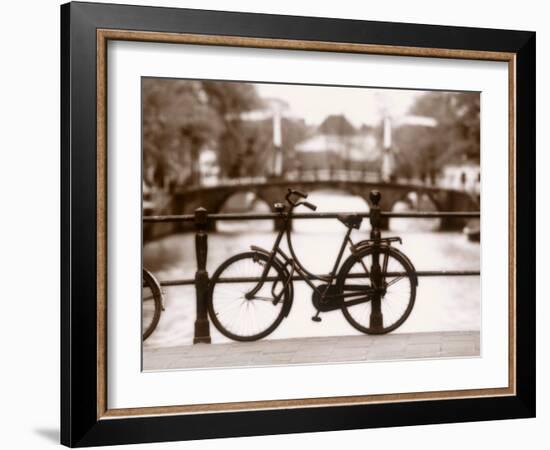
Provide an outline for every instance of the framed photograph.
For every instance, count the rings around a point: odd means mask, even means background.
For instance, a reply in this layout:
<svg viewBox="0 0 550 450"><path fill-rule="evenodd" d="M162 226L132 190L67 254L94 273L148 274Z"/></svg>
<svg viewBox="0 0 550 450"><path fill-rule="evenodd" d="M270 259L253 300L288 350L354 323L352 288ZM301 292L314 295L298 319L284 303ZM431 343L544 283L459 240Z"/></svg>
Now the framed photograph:
<svg viewBox="0 0 550 450"><path fill-rule="evenodd" d="M85 3L71 3L61 6L62 276L61 354L62 358L61 441L70 447L535 417L535 182L535 32Z"/></svg>

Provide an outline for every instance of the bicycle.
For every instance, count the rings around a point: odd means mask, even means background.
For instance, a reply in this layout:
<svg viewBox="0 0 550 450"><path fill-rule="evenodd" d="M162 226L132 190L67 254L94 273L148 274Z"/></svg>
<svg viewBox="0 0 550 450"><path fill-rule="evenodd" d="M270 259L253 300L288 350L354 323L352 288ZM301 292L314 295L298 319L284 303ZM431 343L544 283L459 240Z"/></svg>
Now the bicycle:
<svg viewBox="0 0 550 450"><path fill-rule="evenodd" d="M164 311L164 299L160 284L151 272L144 268L143 267L142 274L142 339L144 341L151 335L158 325L162 311Z"/></svg>
<svg viewBox="0 0 550 450"><path fill-rule="evenodd" d="M362 218L359 214L340 214L336 217L347 229L332 270L328 275L315 275L306 269L297 257L292 244L290 225L295 207L304 206L315 212L317 206L305 201L307 194L289 188L286 197L288 208L282 203L274 203L274 209L281 217L283 224L270 251L256 246L251 246L249 251L232 256L220 265L211 278L208 299L209 315L215 327L225 336L236 341L251 341L263 338L273 332L290 312L294 295L293 280L303 280L313 289L312 302L317 311L312 320L319 323L322 319L319 314L340 309L347 320L355 329L367 334L382 334L391 332L403 324L410 314L414 305L418 280L414 266L406 255L391 245L395 242L402 243L399 237L381 238L379 229L372 228L371 239L353 243L350 237L352 230L361 228ZM290 255L286 254L279 246L285 234ZM381 193L372 191L371 204L378 205ZM340 266L346 245L350 248L351 253ZM322 281L316 286L314 281Z"/></svg>

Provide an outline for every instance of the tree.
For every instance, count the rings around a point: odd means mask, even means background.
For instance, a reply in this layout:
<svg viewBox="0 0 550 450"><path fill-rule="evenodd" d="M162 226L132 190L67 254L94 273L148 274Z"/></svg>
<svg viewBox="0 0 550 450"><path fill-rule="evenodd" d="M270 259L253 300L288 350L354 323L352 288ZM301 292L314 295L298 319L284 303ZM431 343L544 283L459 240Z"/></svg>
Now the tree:
<svg viewBox="0 0 550 450"><path fill-rule="evenodd" d="M435 127L413 126L401 126L394 134L394 145L398 148L397 175L404 176L434 176L445 165L452 162L467 159L479 162L480 146L480 97L478 93L471 93L429 92L418 98L410 110L410 114L415 115L433 117L437 123Z"/></svg>
<svg viewBox="0 0 550 450"><path fill-rule="evenodd" d="M257 140L256 133L249 131L250 125L239 118L239 114L245 111L262 107L263 103L256 93L256 89L252 84L242 83L207 81L204 85L205 90L214 108L218 111L223 122L223 131L219 134L218 145L218 160L223 176L236 177L251 173L249 164L243 168L243 159L254 159L252 155L258 153L259 148L252 144Z"/></svg>
<svg viewBox="0 0 550 450"><path fill-rule="evenodd" d="M244 83L219 82L211 81L146 78L143 82L143 147L144 173L148 182L161 186L168 180L181 184L193 184L198 183L200 151L205 145L217 149L220 154L220 164L227 163L228 156L231 161L231 138L240 135L241 121L231 120L230 116L258 106L260 102L253 85ZM238 139L234 145L243 147L244 143Z"/></svg>
<svg viewBox="0 0 550 450"><path fill-rule="evenodd" d="M273 134L273 121L270 117L259 121L245 121L240 124L239 134L234 137L245 145L234 145L233 151L225 153L225 175L229 177L254 176L267 174L274 157ZM295 152L295 145L305 139L308 131L304 121L282 118L281 125L282 137L282 146L284 169L294 168ZM223 147L227 149L228 144L226 140Z"/></svg>

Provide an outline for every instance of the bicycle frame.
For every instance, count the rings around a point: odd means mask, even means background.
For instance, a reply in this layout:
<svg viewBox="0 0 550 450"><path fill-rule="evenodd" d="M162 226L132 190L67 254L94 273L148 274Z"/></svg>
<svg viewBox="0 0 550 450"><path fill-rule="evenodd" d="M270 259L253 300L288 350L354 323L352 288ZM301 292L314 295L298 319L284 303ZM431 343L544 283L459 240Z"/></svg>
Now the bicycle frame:
<svg viewBox="0 0 550 450"><path fill-rule="evenodd" d="M288 213L284 213L284 219L283 226L278 234L271 251L269 252L253 245L251 249L267 253L269 258L265 266L257 285L244 296L249 299L254 297L264 284L273 263L277 255L280 255L284 261L284 266L290 265L291 269L288 278L279 294L274 296L274 304L277 304L284 292L287 284L291 281L295 270L300 278L308 284L313 291L320 295L321 301L329 299L353 297L364 294L365 286L360 287L362 292L358 293L354 292L330 295L328 293L329 288L336 279L339 267L347 244L349 244L352 252L357 248L353 243L350 237L353 228L348 228L337 255L335 263L330 273L326 276L315 275L305 268L298 258L294 250L291 237L291 229L290 225L294 206L290 206ZM287 239L287 243L290 253L290 257L280 248L280 244L285 233ZM313 280L324 281L326 287L322 290L313 283ZM369 295L362 297L350 302L350 306L355 302L359 303L368 300Z"/></svg>

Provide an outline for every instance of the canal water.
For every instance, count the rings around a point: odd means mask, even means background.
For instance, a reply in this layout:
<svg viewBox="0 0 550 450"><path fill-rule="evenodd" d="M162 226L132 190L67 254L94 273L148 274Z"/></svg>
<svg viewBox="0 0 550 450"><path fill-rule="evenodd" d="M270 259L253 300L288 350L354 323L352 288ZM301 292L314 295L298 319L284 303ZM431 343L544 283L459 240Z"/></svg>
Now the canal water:
<svg viewBox="0 0 550 450"><path fill-rule="evenodd" d="M480 277L424 277L420 279L414 309L405 323L394 332L424 332L480 329ZM480 244L469 242L461 232L437 232L438 219L391 219L390 230L383 232L383 236L401 236L403 244L394 244L411 259L417 270L480 270ZM293 241L298 257L312 273L327 273L331 270L346 229L337 219L317 220L296 220L293 225ZM360 334L345 320L340 310L322 314L322 323L310 321L315 310L311 302L311 289L303 282L296 282L293 307L289 315L267 339L278 339L294 337L350 335ZM193 286L164 287L166 309L163 313L157 329L144 345L152 348L192 344L196 306ZM270 249L276 235L271 221L252 221L219 223L216 233L209 233L207 269L211 275L223 261L235 253L247 251L251 244ZM193 233L183 233L169 236L146 244L143 251L144 265L161 280L193 278L196 266ZM311 193L308 200L318 206L317 211L368 211L368 206L363 199L339 192L326 191ZM395 210L404 211L414 206L426 211L430 206L415 198L396 205ZM352 233L353 242L368 238L370 226L366 218L360 229ZM248 197L249 209L263 212L269 210L268 206ZM212 343L220 343L229 341L211 326Z"/></svg>

